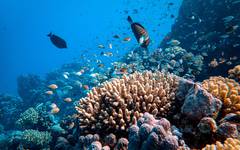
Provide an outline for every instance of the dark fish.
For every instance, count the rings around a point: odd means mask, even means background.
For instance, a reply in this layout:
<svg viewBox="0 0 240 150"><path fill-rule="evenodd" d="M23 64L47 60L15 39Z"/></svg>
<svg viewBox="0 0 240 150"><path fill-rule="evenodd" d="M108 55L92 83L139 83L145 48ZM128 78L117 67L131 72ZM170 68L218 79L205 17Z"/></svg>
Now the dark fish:
<svg viewBox="0 0 240 150"><path fill-rule="evenodd" d="M175 17L172 13L170 17L173 18Z"/></svg>
<svg viewBox="0 0 240 150"><path fill-rule="evenodd" d="M128 21L131 25L132 31L134 33L135 37L140 45L141 45L141 47L147 48L150 42L150 38L147 32L144 27L140 24L135 22L134 23L132 19L129 15L127 19Z"/></svg>
<svg viewBox="0 0 240 150"><path fill-rule="evenodd" d="M58 36L51 33L50 33L46 36L50 37L51 42L57 47L61 49L63 48L67 48L67 44L66 41Z"/></svg>
<svg viewBox="0 0 240 150"><path fill-rule="evenodd" d="M232 114L234 113L230 114L223 118L220 122L230 122L231 123L240 125L240 115L238 114Z"/></svg>
<svg viewBox="0 0 240 150"><path fill-rule="evenodd" d="M120 35L114 35L113 37L117 39L121 38L118 36Z"/></svg>

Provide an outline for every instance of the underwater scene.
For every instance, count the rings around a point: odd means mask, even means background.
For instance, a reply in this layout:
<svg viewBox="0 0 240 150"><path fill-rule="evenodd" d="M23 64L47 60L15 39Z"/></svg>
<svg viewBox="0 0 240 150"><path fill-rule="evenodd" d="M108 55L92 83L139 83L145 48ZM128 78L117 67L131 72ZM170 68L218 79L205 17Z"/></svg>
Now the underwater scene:
<svg viewBox="0 0 240 150"><path fill-rule="evenodd" d="M43 0L39 1L27 0L0 0L0 65L1 69L0 88L0 150L191 150L240 150L240 20L240 0L67 0Z"/></svg>

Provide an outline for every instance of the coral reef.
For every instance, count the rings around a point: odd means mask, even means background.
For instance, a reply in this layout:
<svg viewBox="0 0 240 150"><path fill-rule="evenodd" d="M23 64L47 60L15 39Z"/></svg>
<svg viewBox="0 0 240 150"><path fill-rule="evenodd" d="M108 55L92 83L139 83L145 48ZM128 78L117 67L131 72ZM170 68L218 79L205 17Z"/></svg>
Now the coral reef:
<svg viewBox="0 0 240 150"><path fill-rule="evenodd" d="M103 140L101 139L100 138L98 134L93 134L95 135L89 134L85 136L80 136L79 139L79 143L78 148L82 149L95 150L106 150L110 149L119 150L127 150L128 148L128 140L125 138L121 138L117 140L115 135L111 133L112 134L107 135Z"/></svg>
<svg viewBox="0 0 240 150"><path fill-rule="evenodd" d="M195 84L193 88L191 88L185 98L184 104L183 105L181 109L181 113L191 120L199 120L204 117L211 117L216 118L222 106L222 102L218 99L214 97L204 89L200 86L202 85Z"/></svg>
<svg viewBox="0 0 240 150"><path fill-rule="evenodd" d="M225 140L224 143L222 143L218 141L217 140L216 144L206 145L207 146L201 149L203 150L210 150L214 149L219 150L217 149L221 150L219 149L224 150L236 150L240 149L240 141L237 139L229 138Z"/></svg>
<svg viewBox="0 0 240 150"><path fill-rule="evenodd" d="M51 128L56 123L53 116L48 112L45 104L41 103L35 107L31 107L27 109L27 110L22 113L21 113L19 118L16 122L16 125L21 128L24 129L38 129L45 130Z"/></svg>
<svg viewBox="0 0 240 150"><path fill-rule="evenodd" d="M32 107L29 108L24 112L20 114L20 118L16 121L16 124L20 127L24 129L31 128L38 123L39 115L37 111Z"/></svg>
<svg viewBox="0 0 240 150"><path fill-rule="evenodd" d="M219 77L211 77L208 79L203 81L202 83L203 87L213 95L218 98L223 102L222 115L223 117L228 114L231 113L240 114L240 85L236 82L234 80L218 76Z"/></svg>
<svg viewBox="0 0 240 150"><path fill-rule="evenodd" d="M238 38L240 31L238 25L239 15L237 15L239 8L239 4L233 2L236 1L223 1L213 0L209 1L197 0L183 0L180 8L178 16L170 31L161 42L160 47L164 49L168 47L169 43L173 38L181 42L180 46L185 49L191 52L195 55L199 55L200 54L204 56L203 68L200 74L195 78L198 80L203 80L212 76L220 75L223 76L227 76L227 71L235 66L239 64L239 60L240 56L239 49ZM211 68L207 65L214 59L220 60L225 60L225 62L218 65L217 67ZM235 16L230 22L225 22L224 19L229 16ZM235 26L237 29L232 32L228 32L225 30ZM235 57L239 59L230 59Z"/></svg>
<svg viewBox="0 0 240 150"><path fill-rule="evenodd" d="M195 79L195 76L200 74L203 64L203 57L200 55L195 55L192 53L187 51L179 46L170 46L165 49L161 51L155 51L155 53L150 57L155 60L160 60L156 63L155 63L152 61L151 65L156 64L154 65L159 65L159 69L164 71L173 73L176 75L186 78Z"/></svg>
<svg viewBox="0 0 240 150"><path fill-rule="evenodd" d="M24 148L48 148L49 146L50 141L51 143L52 138L51 134L48 132L43 132L36 130L29 129L31 130L27 130L23 131L21 139L21 144L22 144Z"/></svg>
<svg viewBox="0 0 240 150"><path fill-rule="evenodd" d="M172 109L174 106L175 95L177 88L178 84L178 80L175 76L158 72L154 73L150 72L146 72L142 73L135 73L128 76L123 76L122 79L114 79L108 82L103 83L100 87L93 88L86 98L81 99L76 107L81 128L85 131L91 130L96 132L105 131L124 131L141 116L145 112L149 112L154 115L161 116L165 116L171 113Z"/></svg>
<svg viewBox="0 0 240 150"><path fill-rule="evenodd" d="M18 93L24 102L24 106L25 108L29 107L38 103L44 102L46 100L46 96L43 92L44 82L39 76L30 74L25 76L23 75L18 77L17 80L17 85Z"/></svg>
<svg viewBox="0 0 240 150"><path fill-rule="evenodd" d="M2 125L3 125L6 130L14 128L14 123L17 119L22 111L22 106L24 105L22 100L18 97L13 96L5 94L0 94L0 121ZM9 117L10 116L12 117Z"/></svg>
<svg viewBox="0 0 240 150"><path fill-rule="evenodd" d="M132 125L129 129L129 143L128 148L132 150L136 150L141 149L141 150L154 149L169 149L176 150L180 147L180 143L178 137L173 135L171 131L171 125L170 123L167 119L163 118L159 119L161 120L156 120L152 115L148 113L144 113L144 114L138 121L136 125Z"/></svg>
<svg viewBox="0 0 240 150"><path fill-rule="evenodd" d="M232 78L239 82L240 82L240 65L235 66L232 70L231 68L228 72L229 76L229 78Z"/></svg>

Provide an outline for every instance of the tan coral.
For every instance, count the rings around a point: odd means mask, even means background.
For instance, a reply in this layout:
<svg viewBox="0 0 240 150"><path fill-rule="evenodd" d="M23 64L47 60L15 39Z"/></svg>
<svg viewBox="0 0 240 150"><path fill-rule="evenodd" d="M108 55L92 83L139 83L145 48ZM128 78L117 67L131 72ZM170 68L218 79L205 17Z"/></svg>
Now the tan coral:
<svg viewBox="0 0 240 150"><path fill-rule="evenodd" d="M173 75L159 72L153 73L148 71L141 73L135 73L128 76L124 76L120 79L113 79L104 83L99 87L94 88L89 92L88 96L80 100L78 105L76 107L77 112L78 110L78 115L80 127L85 129L84 131L88 132L89 130L94 131L102 131L115 130L119 131L126 130L133 123L135 123L138 118L142 116L144 112L148 112L154 115L163 116L168 115L171 111L172 106L175 98L175 94L177 89L178 83L178 78Z"/></svg>
<svg viewBox="0 0 240 150"><path fill-rule="evenodd" d="M207 146L202 149L203 150L239 150L240 148L240 140L231 138L229 138L225 140L223 145L221 142L217 141L216 144L206 145Z"/></svg>
<svg viewBox="0 0 240 150"><path fill-rule="evenodd" d="M231 68L228 72L229 76L229 78L233 78L237 80L239 83L240 81L240 65L235 66L232 70Z"/></svg>
<svg viewBox="0 0 240 150"><path fill-rule="evenodd" d="M218 76L219 77L214 76L216 77L210 77L210 79L204 80L202 84L205 89L211 93L216 97L220 99L223 103L223 118L226 114L233 113L240 114L240 85L235 81L231 79L225 78Z"/></svg>

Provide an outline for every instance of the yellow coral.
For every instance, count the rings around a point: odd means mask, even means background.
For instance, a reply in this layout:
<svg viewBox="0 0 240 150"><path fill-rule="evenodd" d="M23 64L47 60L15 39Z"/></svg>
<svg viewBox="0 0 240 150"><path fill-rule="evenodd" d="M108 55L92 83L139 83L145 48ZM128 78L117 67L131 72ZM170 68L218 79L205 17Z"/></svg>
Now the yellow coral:
<svg viewBox="0 0 240 150"><path fill-rule="evenodd" d="M207 146L202 149L203 150L239 150L240 148L240 141L237 139L229 138L225 140L223 145L221 142L217 141L216 144L206 145Z"/></svg>
<svg viewBox="0 0 240 150"><path fill-rule="evenodd" d="M170 74L166 74L159 72L154 73L150 72L146 72L142 73L135 73L128 76L123 76L122 79L113 79L104 83L99 87L93 88L86 98L81 99L76 107L81 128L84 128L87 133L88 130L95 131L120 130L120 131L125 130L140 117L141 117L144 112L148 112L154 115L165 116L170 112L171 112L172 104L174 101L177 88L178 84L178 78Z"/></svg>
<svg viewBox="0 0 240 150"><path fill-rule="evenodd" d="M202 84L205 89L216 97L220 99L223 103L223 116L224 116L229 113L233 113L240 114L240 85L235 81L231 79L225 78L218 76L219 77L214 76L216 77L210 77L210 79L204 80Z"/></svg>
<svg viewBox="0 0 240 150"><path fill-rule="evenodd" d="M231 68L228 72L229 76L229 78L233 78L239 81L237 82L240 82L240 65L235 66L232 70Z"/></svg>

